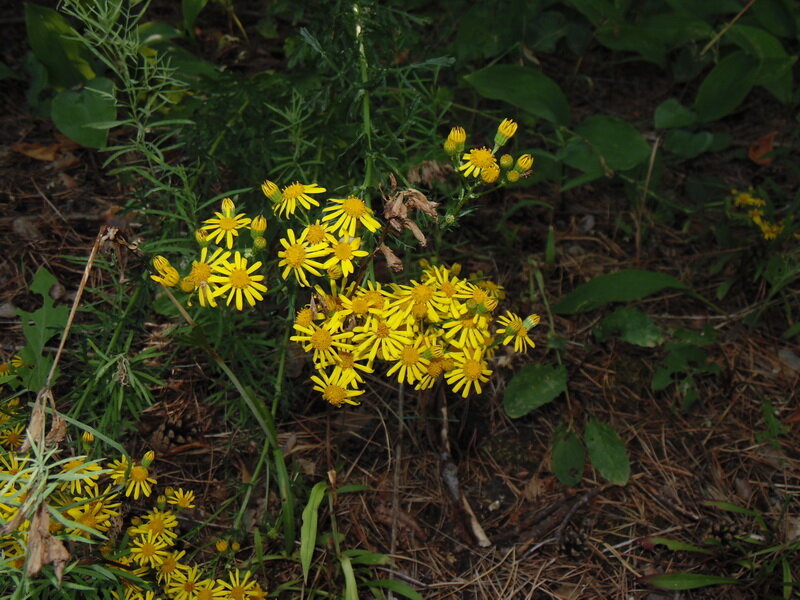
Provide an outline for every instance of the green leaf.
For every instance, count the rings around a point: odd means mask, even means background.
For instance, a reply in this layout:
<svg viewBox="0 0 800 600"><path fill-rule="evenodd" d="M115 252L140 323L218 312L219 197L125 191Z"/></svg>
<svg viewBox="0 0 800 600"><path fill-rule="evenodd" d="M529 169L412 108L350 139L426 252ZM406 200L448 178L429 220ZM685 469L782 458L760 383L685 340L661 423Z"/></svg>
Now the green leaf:
<svg viewBox="0 0 800 600"><path fill-rule="evenodd" d="M108 128L101 126L103 122L113 122L116 118L116 101L114 93L114 85L112 81L103 77L98 77L90 81L81 91L65 90L56 95L52 103L52 119L61 132L79 144L89 147L99 149L106 145L108 134Z"/></svg>
<svg viewBox="0 0 800 600"><path fill-rule="evenodd" d="M657 545L663 545L668 549L674 551L684 551L700 553L709 555L714 553L711 550L676 540L655 536L643 538L638 542L646 549L654 550Z"/></svg>
<svg viewBox="0 0 800 600"><path fill-rule="evenodd" d="M584 438L591 463L600 474L613 484L620 485L625 485L630 477L630 464L626 447L612 427L599 421L592 417L586 427Z"/></svg>
<svg viewBox="0 0 800 600"><path fill-rule="evenodd" d="M512 418L520 418L535 409L550 402L560 394L566 391L567 377L566 367L535 364L531 364L523 367L514 375L507 385L504 396L503 405L507 415Z"/></svg>
<svg viewBox="0 0 800 600"><path fill-rule="evenodd" d="M574 432L561 426L555 433L551 457L551 464L553 472L561 483L567 486L575 486L582 480L584 469L584 447Z"/></svg>
<svg viewBox="0 0 800 600"><path fill-rule="evenodd" d="M644 28L624 23L609 23L598 28L595 33L599 42L608 48L613 50L634 52L638 54L645 60L653 63L663 68L665 64L666 45Z"/></svg>
<svg viewBox="0 0 800 600"><path fill-rule="evenodd" d="M406 583L393 580L378 579L365 582L366 587L386 589L412 600L423 600L423 597Z"/></svg>
<svg viewBox="0 0 800 600"><path fill-rule="evenodd" d="M192 33L193 31L194 24L199 14L209 1L207 0L182 0L182 10L184 27L186 31Z"/></svg>
<svg viewBox="0 0 800 600"><path fill-rule="evenodd" d="M666 133L663 144L664 149L683 159L691 159L709 150L713 144L714 138L713 134L707 131L703 131L695 133L682 129L675 129Z"/></svg>
<svg viewBox="0 0 800 600"><path fill-rule="evenodd" d="M624 16L618 8L608 0L569 0L569 3L591 21L593 25L598 26L608 21L619 23L623 21Z"/></svg>
<svg viewBox="0 0 800 600"><path fill-rule="evenodd" d="M465 80L476 89L479 94L487 98L501 100L520 108L531 114L560 125L568 124L570 117L567 100L560 88L554 81L536 69L515 65L493 65L466 76Z"/></svg>
<svg viewBox="0 0 800 600"><path fill-rule="evenodd" d="M654 124L656 129L660 129L689 126L695 123L697 119L697 115L690 109L683 106L676 98L669 98L660 104L656 109L654 115Z"/></svg>
<svg viewBox="0 0 800 600"><path fill-rule="evenodd" d="M310 493L308 502L302 513L302 520L300 546L300 560L304 579L307 583L310 566L314 551L317 537L318 521L318 510L328 488L327 482L319 481L312 489Z"/></svg>
<svg viewBox="0 0 800 600"><path fill-rule="evenodd" d="M669 573L667 574L653 575L642 578L642 582L650 585L658 589L671 590L689 590L713 585L734 584L739 584L738 580L727 577L712 575L688 573Z"/></svg>
<svg viewBox="0 0 800 600"><path fill-rule="evenodd" d="M22 77L17 74L4 63L0 61L0 80L7 79L22 79Z"/></svg>
<svg viewBox="0 0 800 600"><path fill-rule="evenodd" d="M789 38L793 38L796 32L795 23L795 18L786 1L782 0L760 0L752 6L750 11L762 26L772 34L778 37Z"/></svg>
<svg viewBox="0 0 800 600"><path fill-rule="evenodd" d="M55 306L50 294L50 290L57 282L54 276L42 267L36 272L29 290L42 296L43 302L41 307L32 313L16 308L16 314L22 319L22 330L27 344L20 352L21 356L31 367L23 372L21 378L25 387L33 391L38 391L45 386L52 361L51 356L43 356L44 347L52 338L61 333L66 325L68 316L68 308L64 305Z"/></svg>
<svg viewBox="0 0 800 600"><path fill-rule="evenodd" d="M62 15L52 9L29 3L25 3L25 16L28 40L33 51L38 60L46 66L51 82L56 86L63 88L72 86L94 78L95 74L88 60L88 52L77 38L77 34Z"/></svg>
<svg viewBox="0 0 800 600"><path fill-rule="evenodd" d="M650 154L650 147L643 137L630 123L614 117L600 115L587 118L576 128L576 132L588 141L592 148L604 161L609 168L615 170L626 170L634 167L646 161Z"/></svg>
<svg viewBox="0 0 800 600"><path fill-rule="evenodd" d="M761 85L769 91L780 101L786 104L792 102L793 84L793 73L792 68L797 60L797 56L789 56L778 39L760 28L743 25L734 25L727 34L729 39L738 45L747 53L758 59L759 63L758 75L755 79L755 85Z"/></svg>
<svg viewBox="0 0 800 600"><path fill-rule="evenodd" d="M735 51L723 58L708 74L700 85L694 105L694 109L702 123L719 119L733 112L741 103L748 94L755 83L759 70L759 61L743 51Z"/></svg>
<svg viewBox="0 0 800 600"><path fill-rule="evenodd" d="M553 308L554 312L561 314L571 314L589 311L612 302L623 302L639 300L663 289L669 289L688 290L687 286L671 276L661 273L643 270L629 269L613 273L599 276L584 284L580 285L568 295L560 300Z"/></svg>
<svg viewBox="0 0 800 600"><path fill-rule="evenodd" d="M664 341L664 335L660 328L654 324L646 314L633 307L621 307L606 317L595 329L594 334L598 341L604 341L613 336L618 336L620 340L643 347L656 347Z"/></svg>

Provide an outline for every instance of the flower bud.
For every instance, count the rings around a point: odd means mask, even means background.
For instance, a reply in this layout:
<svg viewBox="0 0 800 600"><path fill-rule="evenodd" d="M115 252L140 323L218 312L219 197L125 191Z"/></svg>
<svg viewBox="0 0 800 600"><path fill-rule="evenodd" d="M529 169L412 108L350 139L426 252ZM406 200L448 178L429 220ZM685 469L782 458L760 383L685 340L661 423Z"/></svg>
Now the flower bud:
<svg viewBox="0 0 800 600"><path fill-rule="evenodd" d="M454 141L449 138L444 141L443 147L446 153L450 156L454 156L460 153L458 146Z"/></svg>
<svg viewBox="0 0 800 600"><path fill-rule="evenodd" d="M252 219L250 226L252 238L254 239L258 237L262 237L267 228L267 222L266 218L262 215L258 215Z"/></svg>
<svg viewBox="0 0 800 600"><path fill-rule="evenodd" d="M224 198L222 201L222 214L226 217L230 218L234 218L236 209L233 201L229 198Z"/></svg>
<svg viewBox="0 0 800 600"><path fill-rule="evenodd" d="M143 467L148 468L152 463L155 459L155 452L151 450L146 452L142 459L141 463Z"/></svg>
<svg viewBox="0 0 800 600"><path fill-rule="evenodd" d="M209 245L209 240L208 235L206 231L201 229L196 230L194 235L196 241L201 247L205 247Z"/></svg>
<svg viewBox="0 0 800 600"><path fill-rule="evenodd" d="M82 435L82 441L87 444L90 444L94 442L95 438L95 437L91 432L85 431Z"/></svg>
<svg viewBox="0 0 800 600"><path fill-rule="evenodd" d="M532 314L528 316L523 320L523 326L529 330L538 325L540 321L540 316L536 314Z"/></svg>
<svg viewBox="0 0 800 600"><path fill-rule="evenodd" d="M278 187L275 183L268 180L265 180L261 187L262 191L266 197L270 199L273 203L277 203L281 201L282 195Z"/></svg>
<svg viewBox="0 0 800 600"><path fill-rule="evenodd" d="M181 279L180 284L180 288L183 292L188 293L193 292L196 286L194 280L188 276Z"/></svg>
<svg viewBox="0 0 800 600"><path fill-rule="evenodd" d="M500 172L500 168L495 165L490 166L481 170L480 176L483 181L488 184L494 183L499 178Z"/></svg>
<svg viewBox="0 0 800 600"><path fill-rule="evenodd" d="M518 126L517 123L510 119L504 119L500 124L494 139L495 146L500 146L506 143L509 139L515 135Z"/></svg>
<svg viewBox="0 0 800 600"><path fill-rule="evenodd" d="M501 155L500 162L501 169L507 170L511 169L514 164L514 160L512 156L508 154Z"/></svg>
<svg viewBox="0 0 800 600"><path fill-rule="evenodd" d="M327 269L327 274L328 278L332 280L336 280L340 279L343 275L342 268L337 265L333 265Z"/></svg>
<svg viewBox="0 0 800 600"><path fill-rule="evenodd" d="M515 183L519 181L520 179L520 174L517 170L513 170L506 173L506 178L509 183Z"/></svg>
<svg viewBox="0 0 800 600"><path fill-rule="evenodd" d="M215 548L218 552L223 553L228 550L229 545L227 541L227 540L220 538L215 543Z"/></svg>
<svg viewBox="0 0 800 600"><path fill-rule="evenodd" d="M266 248L267 244L265 237L257 237L253 239L253 251L258 252L262 251Z"/></svg>
<svg viewBox="0 0 800 600"><path fill-rule="evenodd" d="M529 154L523 154L516 160L515 170L520 173L524 173L532 168L534 161L533 157Z"/></svg>

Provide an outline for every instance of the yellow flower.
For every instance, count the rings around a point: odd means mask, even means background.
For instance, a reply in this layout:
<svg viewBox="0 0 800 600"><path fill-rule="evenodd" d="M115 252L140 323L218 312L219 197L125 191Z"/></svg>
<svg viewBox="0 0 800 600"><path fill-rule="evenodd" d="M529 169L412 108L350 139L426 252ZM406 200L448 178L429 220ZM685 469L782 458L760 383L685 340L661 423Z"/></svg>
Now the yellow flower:
<svg viewBox="0 0 800 600"><path fill-rule="evenodd" d="M69 475L69 479L62 482L62 487L69 490L73 494L80 494L86 489L92 488L97 486L97 481L104 471L97 462L87 462L85 456L80 456L72 459L63 464L61 468L61 473Z"/></svg>
<svg viewBox="0 0 800 600"><path fill-rule="evenodd" d="M252 574L247 570L241 571L237 570L229 571L228 580L219 580L220 585L227 590L231 600L249 600L251 592L255 590L257 583L252 579Z"/></svg>
<svg viewBox="0 0 800 600"><path fill-rule="evenodd" d="M465 177L471 176L479 177L483 169L490 169L497 166L495 155L487 147L482 147L473 149L463 155L462 160L465 161L458 169L463 172Z"/></svg>
<svg viewBox="0 0 800 600"><path fill-rule="evenodd" d="M248 226L252 220L246 217L245 213L235 214L235 205L229 197L222 200L222 212L215 212L215 217L207 219L201 229L208 231L209 239L220 246L224 238L226 248L233 249L234 240L239 234L238 230Z"/></svg>
<svg viewBox="0 0 800 600"><path fill-rule="evenodd" d="M220 581L209 579L203 579L198 583L197 590L196 600L225 600L228 596L227 591Z"/></svg>
<svg viewBox="0 0 800 600"><path fill-rule="evenodd" d="M514 168L517 172L521 174L526 172L532 168L534 161L533 157L529 154L522 154L517 160Z"/></svg>
<svg viewBox="0 0 800 600"><path fill-rule="evenodd" d="M421 346L423 340L423 336L419 336L410 344L403 345L394 365L387 372L387 377L397 372L397 378L400 383L404 383L413 384L423 377L430 360L423 356L424 349Z"/></svg>
<svg viewBox="0 0 800 600"><path fill-rule="evenodd" d="M266 197L270 199L274 203L279 203L281 200L281 193L278 187L273 181L265 180L261 186L262 191Z"/></svg>
<svg viewBox="0 0 800 600"><path fill-rule="evenodd" d="M16 369L20 369L27 365L24 360L19 354L15 354L11 360L11 366Z"/></svg>
<svg viewBox="0 0 800 600"><path fill-rule="evenodd" d="M534 328L539 322L541 318L537 315L530 315L524 320L510 311L506 311L506 315L498 317L497 322L501 329L497 331L503 345L508 345L512 343L516 352L523 352L530 348L534 348L535 344L528 334L530 329Z"/></svg>
<svg viewBox="0 0 800 600"><path fill-rule="evenodd" d="M465 399L473 388L479 393L482 391L481 382L487 382L491 373L482 357L482 353L480 348L475 349L465 349L461 352L454 355L453 358L454 363L453 367L445 376L448 384L452 386L453 391L457 393L461 390L462 395Z"/></svg>
<svg viewBox="0 0 800 600"><path fill-rule="evenodd" d="M168 552L162 563L157 568L157 581L164 584L167 584L180 573L189 569L189 566L180 562L186 553L183 549L182 551L173 550ZM172 541L167 543L172 543Z"/></svg>
<svg viewBox="0 0 800 600"><path fill-rule="evenodd" d="M354 400L355 397L364 394L363 390L355 389L349 389L349 386L354 380L342 375L338 376L330 375L323 371L318 371L318 375L311 376L311 380L314 384L313 389L322 393L324 399L334 406L339 407L345 404L358 405L358 401Z"/></svg>
<svg viewBox="0 0 800 600"><path fill-rule="evenodd" d="M150 275L152 280L165 286L166 287L173 287L178 284L180 277L178 272L169 262L165 257L159 255L152 259L152 264L158 275Z"/></svg>
<svg viewBox="0 0 800 600"><path fill-rule="evenodd" d="M445 334L451 344L459 348L472 347L479 347L485 345L488 335L488 320L485 316L476 314L475 315L467 313L459 319L456 319L446 322L442 325L443 329L447 330Z"/></svg>
<svg viewBox="0 0 800 600"><path fill-rule="evenodd" d="M251 231L256 234L252 237L261 237L266 230L268 225L266 218L262 215L258 215L252 219L250 226Z"/></svg>
<svg viewBox="0 0 800 600"><path fill-rule="evenodd" d="M489 184L494 183L499 178L500 174L500 169L496 164L481 170L480 176L483 182Z"/></svg>
<svg viewBox="0 0 800 600"><path fill-rule="evenodd" d="M149 532L146 536L138 536L134 538L131 547L131 555L136 562L141 566L148 566L155 569L167 559L167 553L165 549L168 543L162 538L158 537Z"/></svg>
<svg viewBox="0 0 800 600"><path fill-rule="evenodd" d="M335 333L336 325L329 322L320 327L313 323L307 327L295 324L295 330L300 333L291 337L291 341L300 342L306 352L313 352L313 359L315 363L327 364L335 362L336 354L339 350L348 350L352 348L345 342L353 336L352 332Z"/></svg>
<svg viewBox="0 0 800 600"><path fill-rule="evenodd" d="M304 228L299 238L301 241L305 241L312 245L327 243L331 244L336 243L336 239L332 234L328 224L321 223L319 219L313 223Z"/></svg>
<svg viewBox="0 0 800 600"><path fill-rule="evenodd" d="M296 182L283 189L279 201L273 204L273 209L276 214L286 217L293 215L297 208L298 203L303 208L307 210L313 206L319 206L319 202L308 194L325 193L327 190L315 184L306 185ZM270 196L271 200L274 197Z"/></svg>
<svg viewBox="0 0 800 600"><path fill-rule="evenodd" d="M395 291L392 295L395 299L386 307L385 315L394 325L406 321L406 317L410 315L414 318L426 317L431 323L441 321L440 316L448 313L448 302L443 292L437 289L436 282L431 280L421 283L413 280L407 285L395 285Z"/></svg>
<svg viewBox="0 0 800 600"><path fill-rule="evenodd" d="M181 488L169 490L166 495L168 503L173 505L181 509L190 509L195 507L195 493L190 490L185 490Z"/></svg>
<svg viewBox="0 0 800 600"><path fill-rule="evenodd" d="M318 269L324 269L323 264L314 259L324 256L330 252L329 247L324 244L311 245L302 239L296 239L294 232L290 228L287 232L287 237L279 241L285 250L277 252L280 259L278 267L283 267L282 278L287 279L290 273L294 273L296 280L301 286L310 287L305 271L319 277L321 273Z"/></svg>
<svg viewBox="0 0 800 600"><path fill-rule="evenodd" d="M441 356L432 358L427 365L424 373L415 387L416 390L423 390L430 389L439 378L453 367L454 363L452 359L449 355L443 355Z"/></svg>
<svg viewBox="0 0 800 600"><path fill-rule="evenodd" d="M510 119L504 119L500 124L494 139L495 146L500 146L506 143L509 139L515 135L518 127L517 123Z"/></svg>
<svg viewBox="0 0 800 600"><path fill-rule="evenodd" d="M466 131L461 127L453 127L450 132L444 143L444 149L451 157L463 151L466 138Z"/></svg>
<svg viewBox="0 0 800 600"><path fill-rule="evenodd" d="M1 445L10 450L18 450L22 445L24 438L25 425L21 423L5 427L0 432L0 445Z"/></svg>
<svg viewBox="0 0 800 600"><path fill-rule="evenodd" d="M174 530L178 524L177 517L170 511L162 511L155 507L153 510L146 514L141 524L131 529L131 534L136 535L145 535L151 533L158 537L162 537L171 544L178 535Z"/></svg>
<svg viewBox="0 0 800 600"><path fill-rule="evenodd" d="M166 585L165 590L170 597L176 600L196 600L200 582L201 576L196 565L182 570L178 570Z"/></svg>
<svg viewBox="0 0 800 600"><path fill-rule="evenodd" d="M412 336L405 329L395 328L378 315L367 319L366 323L353 329L353 343L357 346L355 351L357 355L366 357L371 366L376 357L386 360L395 360L399 355L404 345L412 343Z"/></svg>
<svg viewBox="0 0 800 600"><path fill-rule="evenodd" d="M125 496L129 497L133 496L134 500L138 500L139 496L148 497L152 494L152 485L156 483L156 479L150 476L148 468L138 464L133 464L126 482ZM115 473L112 472L111 477L117 482L119 481L115 477Z"/></svg>
<svg viewBox="0 0 800 600"><path fill-rule="evenodd" d="M345 238L331 245L331 255L323 265L323 268L330 269L337 266L341 271L340 277L354 273L355 268L353 262L356 258L360 258L368 256L369 252L360 249L361 239L357 238Z"/></svg>
<svg viewBox="0 0 800 600"><path fill-rule="evenodd" d="M506 180L510 183L515 183L519 181L521 177L519 172L515 170L513 170L506 173Z"/></svg>
<svg viewBox="0 0 800 600"><path fill-rule="evenodd" d="M330 204L323 209L325 214L322 218L322 222L334 221L331 227L333 232L337 232L342 236L355 236L358 226L362 225L371 232L375 232L380 228L380 224L373 216L372 210L359 198L351 196L343 199L329 199Z"/></svg>
<svg viewBox="0 0 800 600"><path fill-rule="evenodd" d="M263 275L253 273L262 266L262 262L255 262L248 268L247 261L237 250L232 263L218 263L213 267L217 274L211 275L207 281L220 285L219 289L214 292L216 297L228 293L227 304L229 305L235 300L236 310L243 310L243 297L251 307L258 301L263 300L263 293L267 292L267 287L260 282L264 279Z"/></svg>
<svg viewBox="0 0 800 600"><path fill-rule="evenodd" d="M202 248L199 261L193 261L190 273L187 278L198 292L199 301L201 306L207 306L216 307L217 303L215 299L215 295L218 291L218 287L210 283L209 280L216 266L226 264L231 253L221 248L216 248L209 258L208 253L208 248Z"/></svg>

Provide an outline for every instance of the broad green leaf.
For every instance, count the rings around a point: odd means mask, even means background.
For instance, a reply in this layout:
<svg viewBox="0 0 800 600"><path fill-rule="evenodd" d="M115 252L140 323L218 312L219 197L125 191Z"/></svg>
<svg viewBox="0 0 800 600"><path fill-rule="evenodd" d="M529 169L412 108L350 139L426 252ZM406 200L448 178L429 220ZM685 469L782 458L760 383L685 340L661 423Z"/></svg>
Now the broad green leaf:
<svg viewBox="0 0 800 600"><path fill-rule="evenodd" d="M645 60L661 67L665 67L665 55L667 51L666 45L642 27L623 23L609 23L600 27L596 30L595 35L599 42L608 48L614 50L632 52L638 54Z"/></svg>
<svg viewBox="0 0 800 600"><path fill-rule="evenodd" d="M612 176L611 172L606 173L598 155L589 144L587 141L580 137L573 137L567 143L559 152L558 157L565 164L571 167L578 169L587 175L593 178L598 178L604 175Z"/></svg>
<svg viewBox="0 0 800 600"><path fill-rule="evenodd" d="M697 115L690 109L683 106L676 98L669 98L660 104L656 109L654 115L654 124L656 129L662 129L688 126L694 124L697 119Z"/></svg>
<svg viewBox="0 0 800 600"><path fill-rule="evenodd" d="M626 170L634 167L646 161L650 154L650 147L643 137L630 123L614 117L600 115L590 117L577 126L576 133L584 137L595 152L600 155L609 168L615 170Z"/></svg>
<svg viewBox="0 0 800 600"><path fill-rule="evenodd" d="M675 551L685 551L706 554L714 554L711 550L694 545L667 538L655 536L643 538L638 542L646 549L654 550L657 545L664 545L667 549Z"/></svg>
<svg viewBox="0 0 800 600"><path fill-rule="evenodd" d="M199 14L206 5L209 0L182 0L182 10L184 27L186 31L192 33L193 31L194 24Z"/></svg>
<svg viewBox="0 0 800 600"><path fill-rule="evenodd" d="M650 36L666 45L670 49L684 46L690 42L710 38L714 35L714 31L710 24L701 19L694 18L690 15L672 12L643 16L639 27Z"/></svg>
<svg viewBox="0 0 800 600"><path fill-rule="evenodd" d="M551 52L555 50L557 42L567 34L568 26L568 22L566 17L562 11L544 11L537 16L530 25L529 40L529 46L532 51L537 52Z"/></svg>
<svg viewBox="0 0 800 600"><path fill-rule="evenodd" d="M754 85L759 72L759 60L742 51L735 51L722 59L708 74L700 85L694 105L694 109L702 123L719 119L733 112L741 103L748 94Z"/></svg>
<svg viewBox="0 0 800 600"><path fill-rule="evenodd" d="M423 600L423 597L406 583L394 580L382 579L377 580L372 580L364 583L367 587L385 589L410 599L411 600Z"/></svg>
<svg viewBox="0 0 800 600"><path fill-rule="evenodd" d="M618 485L625 485L630 477L630 464L626 447L612 427L599 421L593 417L589 421L585 429L584 438L590 461L599 474L612 483Z"/></svg>
<svg viewBox="0 0 800 600"><path fill-rule="evenodd" d="M590 20L594 26L598 26L610 21L616 23L621 23L624 19L624 15L613 3L608 0L569 0L569 2L576 10L580 12Z"/></svg>
<svg viewBox="0 0 800 600"><path fill-rule="evenodd" d="M751 7L750 11L762 26L772 34L778 37L791 38L795 37L796 27L795 19L789 6L789 0L759 0Z"/></svg>
<svg viewBox="0 0 800 600"><path fill-rule="evenodd" d="M643 583L648 584L658 589L671 590L689 590L713 585L738 584L738 580L727 577L712 575L689 573L670 573L666 574L654 575L642 578Z"/></svg>
<svg viewBox="0 0 800 600"><path fill-rule="evenodd" d="M79 144L89 147L99 149L106 145L108 134L108 129L97 125L114 121L116 117L116 102L113 81L103 77L98 77L90 81L81 91L65 90L56 95L52 103L52 119L61 132Z"/></svg>
<svg viewBox="0 0 800 600"><path fill-rule="evenodd" d="M553 308L556 313L563 314L571 314L589 311L612 302L625 302L639 300L663 289L669 289L688 290L687 286L671 276L661 273L643 270L629 269L613 273L599 276L584 284L580 285L568 295L560 300Z"/></svg>
<svg viewBox="0 0 800 600"><path fill-rule="evenodd" d="M595 337L600 341L604 341L613 336L618 336L620 340L643 347L655 347L661 344L664 339L663 331L651 321L648 315L633 307L620 307L612 313L604 318L594 331Z"/></svg>
<svg viewBox="0 0 800 600"><path fill-rule="evenodd" d="M574 432L562 427L557 430L555 434L551 456L551 467L558 480L566 486L575 486L582 480L584 470L585 452L582 444Z"/></svg>
<svg viewBox="0 0 800 600"><path fill-rule="evenodd" d="M792 67L797 60L796 56L789 56L778 39L768 33L761 28L742 25L734 25L728 33L727 37L742 48L747 53L757 58L759 62L758 74L755 80L755 85L761 85L769 91L780 101L787 104L792 101L793 87L793 76Z"/></svg>
<svg viewBox="0 0 800 600"><path fill-rule="evenodd" d="M89 53L77 39L77 34L62 15L52 9L29 3L25 3L25 16L28 41L36 57L47 69L50 80L54 85L63 88L72 86L94 78L95 74L88 60Z"/></svg>
<svg viewBox="0 0 800 600"><path fill-rule="evenodd" d="M321 503L325 496L328 486L326 482L320 480L312 489L310 493L308 502L302 513L302 520L300 544L300 560L304 579L307 583L310 566L314 551L317 537L318 521L318 510Z"/></svg>
<svg viewBox="0 0 800 600"><path fill-rule="evenodd" d="M26 345L19 353L27 365L33 365L24 371L21 378L25 387L33 391L38 391L45 385L52 361L51 356L42 354L45 346L52 338L61 333L66 325L69 311L66 305L55 306L50 294L50 290L58 281L42 266L36 273L30 286L30 291L42 296L42 306L34 312L30 312L17 308L15 313L22 319L22 331L26 341Z"/></svg>
<svg viewBox="0 0 800 600"><path fill-rule="evenodd" d="M531 114L560 125L566 125L570 119L567 100L560 88L554 81L536 69L515 65L494 65L475 72L463 78L481 95L487 98L501 100L520 108Z"/></svg>
<svg viewBox="0 0 800 600"><path fill-rule="evenodd" d="M513 418L520 418L535 409L550 402L566 390L567 374L566 367L535 364L525 366L518 370L507 385L504 397L503 405L507 415Z"/></svg>
<svg viewBox="0 0 800 600"><path fill-rule="evenodd" d="M682 129L672 129L665 134L663 145L664 149L683 159L691 159L709 150L712 146L714 139L714 135L707 131L693 132Z"/></svg>

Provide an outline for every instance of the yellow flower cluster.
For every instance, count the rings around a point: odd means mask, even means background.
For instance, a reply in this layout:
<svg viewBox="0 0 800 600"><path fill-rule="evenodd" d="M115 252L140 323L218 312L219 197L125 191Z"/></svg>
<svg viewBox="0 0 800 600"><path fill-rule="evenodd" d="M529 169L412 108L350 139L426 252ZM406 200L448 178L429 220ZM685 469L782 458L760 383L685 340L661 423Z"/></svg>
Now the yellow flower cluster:
<svg viewBox="0 0 800 600"><path fill-rule="evenodd" d="M489 184L498 183L514 183L529 174L534 162L531 154L523 154L515 160L510 154L504 154L498 158L497 152L516 132L518 127L517 123L509 119L504 119L500 124L495 135L493 148L484 147L475 147L464 153L466 138L466 131L461 127L456 127L451 130L444 143L444 149L454 159L461 154L461 163L458 168L466 178L470 177L479 178L485 183Z"/></svg>
<svg viewBox="0 0 800 600"><path fill-rule="evenodd" d="M765 218L765 208L767 208L767 201L754 195L752 190L746 191L739 191L732 188L731 194L734 206L745 210L752 223L758 227L764 240L773 240L783 233L785 226L783 220L775 222ZM795 232L794 237L800 239L799 235Z"/></svg>
<svg viewBox="0 0 800 600"><path fill-rule="evenodd" d="M480 393L491 372L487 362L500 344L512 345L519 353L535 346L529 331L540 322L536 314L524 319L510 312L496 318L494 314L503 288L490 282L476 283L460 277L460 265L449 267L424 264L421 277L408 283L383 285L371 282L364 286L332 281L330 291L316 285L314 302L299 312L295 320L293 340L312 356L317 373L311 378L315 389L332 405L358 404L357 397L363 394L364 375L374 371L377 360L388 364L387 375L418 390L429 389L443 377L454 391L466 397L472 390Z"/></svg>
<svg viewBox="0 0 800 600"><path fill-rule="evenodd" d="M148 451L140 462L125 457L112 461L89 460L86 456L77 456L58 462L59 471L53 478L56 484L46 501L49 508L59 514L59 518L50 520L51 534L69 536L74 542L83 539L86 544L95 544L97 539L106 540L100 548L103 555L122 566L126 573L153 585L157 582L167 597L177 600L210 600L226 598L249 600L264 598L266 593L247 570L230 569L225 580L205 576L197 565L181 562L186 552L174 549L178 536L178 513L195 507L194 491L168 487L141 516L134 516L119 544L115 544L111 530L119 530L122 523L122 503L151 497L156 480L149 470L155 455ZM0 526L19 521L12 532L0 537L0 555L11 567L21 569L25 562L30 520L17 517L36 475L34 458L0 448ZM127 600L143 600L155 597L155 593L142 587L135 579L119 576L125 586L122 594L112 592L115 597ZM4 406L1 414L18 412L18 406L13 402ZM83 447L88 449L94 438L89 432L82 436Z"/></svg>

